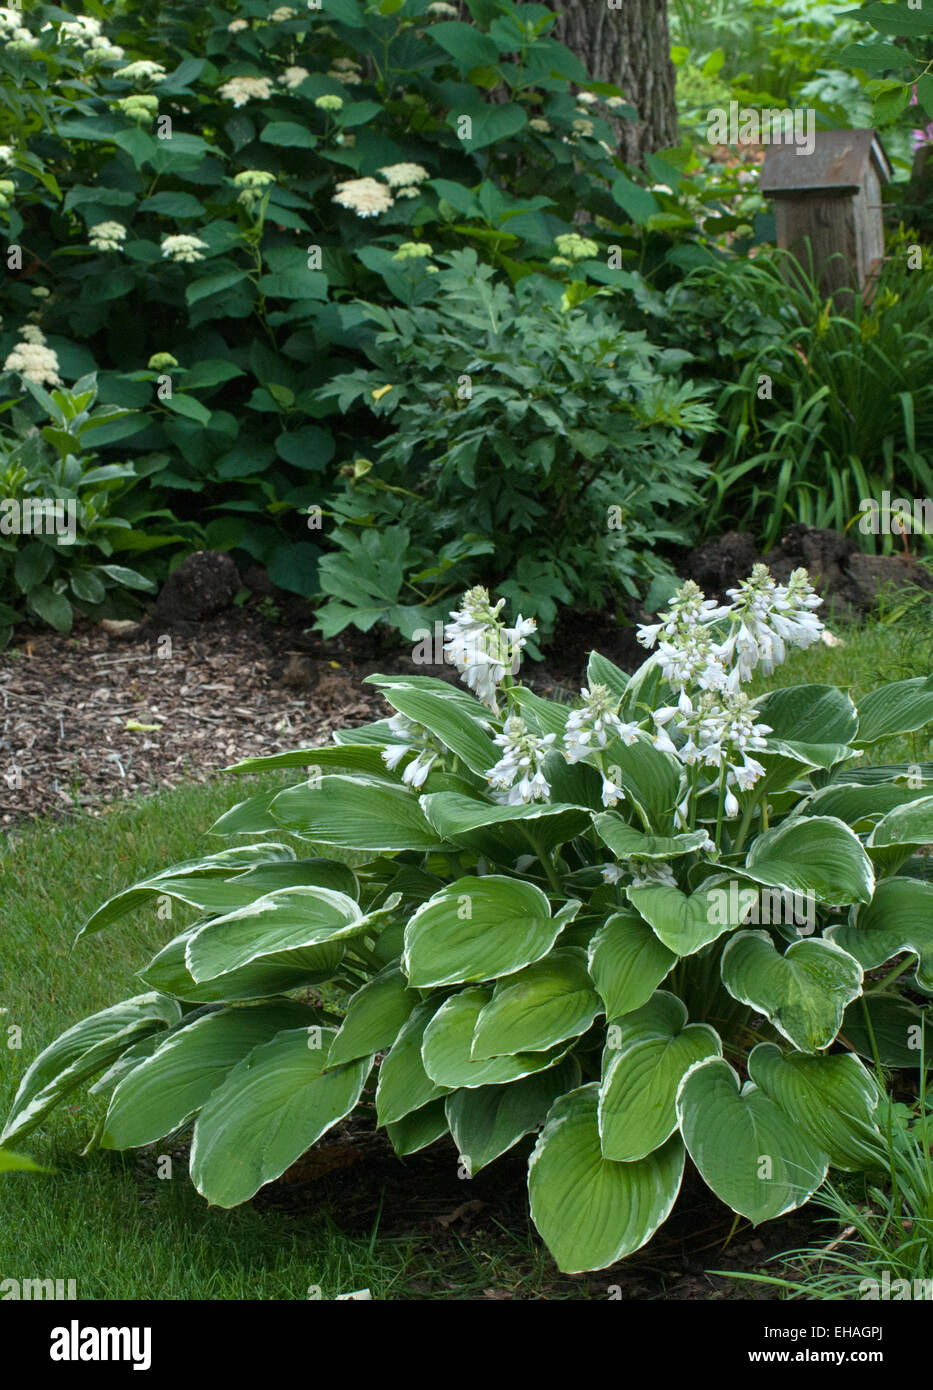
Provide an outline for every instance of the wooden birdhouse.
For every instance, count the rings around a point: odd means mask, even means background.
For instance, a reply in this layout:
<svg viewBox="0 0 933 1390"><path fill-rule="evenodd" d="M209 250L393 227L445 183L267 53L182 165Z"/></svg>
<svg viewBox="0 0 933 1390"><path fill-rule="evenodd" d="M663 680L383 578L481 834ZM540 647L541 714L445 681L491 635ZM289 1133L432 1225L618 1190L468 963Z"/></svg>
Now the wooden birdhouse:
<svg viewBox="0 0 933 1390"><path fill-rule="evenodd" d="M891 179L891 167L877 134L872 130L816 130L812 152L803 154L795 143L772 144L767 150L760 178L760 193L774 200L778 247L789 250L806 271L812 266L824 294L856 287L869 295L884 253L881 187Z"/></svg>

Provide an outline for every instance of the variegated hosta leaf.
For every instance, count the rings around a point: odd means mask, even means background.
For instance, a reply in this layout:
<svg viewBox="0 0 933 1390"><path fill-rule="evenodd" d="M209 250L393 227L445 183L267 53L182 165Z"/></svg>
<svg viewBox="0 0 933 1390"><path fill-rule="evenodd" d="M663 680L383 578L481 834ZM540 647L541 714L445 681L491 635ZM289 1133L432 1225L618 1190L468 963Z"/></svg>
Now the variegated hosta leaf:
<svg viewBox="0 0 933 1390"><path fill-rule="evenodd" d="M535 802L515 806L494 804L452 791L441 791L422 795L420 803L428 821L442 839L486 856L496 863L514 863L516 858L529 852L532 842L544 852L548 852L583 832L589 824L589 812L585 807L561 804L558 799L551 803Z"/></svg>
<svg viewBox="0 0 933 1390"><path fill-rule="evenodd" d="M730 878L725 875L715 875L689 896L675 887L662 884L626 888L626 894L637 911L650 925L664 946L679 956L688 956L694 954L726 932L739 928L748 908L740 908L735 894L729 892Z"/></svg>
<svg viewBox="0 0 933 1390"><path fill-rule="evenodd" d="M677 1113L686 1149L706 1183L721 1200L756 1224L782 1215L807 1201L827 1175L829 1158L764 1091L750 1082L740 1089L739 1076L723 1058L712 1058L695 1064L682 1080L677 1097Z"/></svg>
<svg viewBox="0 0 933 1390"><path fill-rule="evenodd" d="M448 1124L444 1098L439 1097L399 1120L386 1124L386 1130L396 1154L401 1157L417 1152L435 1142L448 1133Z"/></svg>
<svg viewBox="0 0 933 1390"><path fill-rule="evenodd" d="M385 687L384 694L389 703L398 711L429 730L473 772L484 776L498 759L498 751L489 731L489 712L481 705L482 715L473 717L444 695L436 690L420 688L394 683Z"/></svg>
<svg viewBox="0 0 933 1390"><path fill-rule="evenodd" d="M532 1220L561 1270L568 1274L605 1268L642 1247L669 1215L680 1188L684 1164L684 1148L679 1136L674 1134L661 1148L639 1161L624 1164L605 1158L601 1152L597 1118L598 1086L594 1082L563 1095L552 1107L529 1162L528 1182Z"/></svg>
<svg viewBox="0 0 933 1390"><path fill-rule="evenodd" d="M893 735L916 731L933 720L933 677L922 676L885 685L862 698L859 703L859 725L855 743L865 745Z"/></svg>
<svg viewBox="0 0 933 1390"><path fill-rule="evenodd" d="M721 1042L713 1027L704 1023L687 1025L687 1009L678 997L660 990L647 1005L620 1021L623 1027L609 1024L603 1060L603 1074L599 1095L599 1129L603 1156L625 1162L641 1159L661 1146L677 1128L676 1096L680 1081L693 1064L707 1057L721 1055Z"/></svg>
<svg viewBox="0 0 933 1390"><path fill-rule="evenodd" d="M403 965L412 986L421 988L483 980L509 974L545 956L581 904L574 900L552 919L547 897L538 887L503 875L460 878L415 911L406 928Z"/></svg>
<svg viewBox="0 0 933 1390"><path fill-rule="evenodd" d="M756 701L760 711L761 722L770 726L776 739L785 739L815 744L825 743L850 744L858 727L858 713L847 692L833 685L821 684L804 684L797 686L786 686L768 693Z"/></svg>
<svg viewBox="0 0 933 1390"><path fill-rule="evenodd" d="M874 887L874 872L869 858L857 837L843 821L828 816L801 816L764 832L755 840L748 854L743 872L758 882L800 893L812 893L818 902L833 904L870 901Z"/></svg>
<svg viewBox="0 0 933 1390"><path fill-rule="evenodd" d="M344 954L346 944L341 940L314 947L277 953L259 958L242 967L198 983L194 981L186 964L186 951L188 944L199 928L194 926L173 939L138 973L143 982L152 988L184 1001L199 1004L267 998L328 980L332 977Z"/></svg>
<svg viewBox="0 0 933 1390"><path fill-rule="evenodd" d="M206 884L217 880L224 881L257 868L266 869L278 864L295 863L295 851L286 845L268 843L229 849L201 859L181 862L114 895L92 914L77 934L77 938L103 929L155 896L167 890L162 885L170 883L169 893L174 899L201 907ZM342 887L335 883L328 883L332 887ZM199 897L191 896L199 889Z"/></svg>
<svg viewBox="0 0 933 1390"><path fill-rule="evenodd" d="M336 1065L379 1052L392 1045L420 999L418 992L408 986L398 961L394 961L353 995L348 1005L345 1017L331 1047L328 1065Z"/></svg>
<svg viewBox="0 0 933 1390"><path fill-rule="evenodd" d="M238 1062L255 1048L285 1029L314 1025L318 1018L307 1005L285 1000L274 1003L220 1010L203 1016L174 1030L151 1056L140 1061L117 1085L112 1095L100 1140L104 1148L123 1149L144 1145L166 1136L195 1114Z"/></svg>
<svg viewBox="0 0 933 1390"><path fill-rule="evenodd" d="M554 1065L566 1054L569 1044L560 1045L547 1051L532 1051L478 1061L471 1059L471 1048L477 1021L484 1007L492 998L492 988L472 987L461 991L448 999L434 1015L425 1029L422 1047L422 1056L425 1070L436 1084L450 1089L507 1083Z"/></svg>
<svg viewBox="0 0 933 1390"><path fill-rule="evenodd" d="M543 1125L549 1110L556 1099L579 1084L581 1068L571 1054L554 1067L507 1084L458 1089L447 1097L445 1103L448 1124L459 1154L471 1176L517 1143L522 1137Z"/></svg>
<svg viewBox="0 0 933 1390"><path fill-rule="evenodd" d="M807 1137L828 1154L832 1166L854 1171L885 1165L880 1136L872 1114L881 1096L875 1080L859 1060L851 1053L812 1056L796 1052L785 1054L773 1043L760 1043L749 1053L748 1074L752 1081L785 1112Z"/></svg>
<svg viewBox="0 0 933 1390"><path fill-rule="evenodd" d="M721 968L723 983L731 996L765 1014L782 1035L802 1052L812 1053L828 1046L838 1034L846 1006L861 993L862 970L856 959L830 941L810 938L793 943L781 956L766 931L741 931L730 940L722 953Z"/></svg>
<svg viewBox="0 0 933 1390"><path fill-rule="evenodd" d="M878 882L872 902L850 910L849 923L827 928L826 937L853 956L865 970L875 969L902 951L910 951L920 957L915 980L921 990L933 993L933 883L907 877L895 877Z"/></svg>
<svg viewBox="0 0 933 1390"><path fill-rule="evenodd" d="M371 1056L325 1072L328 1048L335 1032L331 1029L287 1029L255 1049L237 1063L207 1101L196 1120L190 1158L190 1172L197 1189L211 1204L228 1208L248 1200L262 1186L278 1177L328 1130L355 1107L372 1066Z"/></svg>
<svg viewBox="0 0 933 1390"><path fill-rule="evenodd" d="M593 816L593 825L601 839L617 859L623 860L635 857L668 861L698 850L709 842L708 832L702 829L670 836L648 835L635 827L627 824L617 813L607 812Z"/></svg>
<svg viewBox="0 0 933 1390"><path fill-rule="evenodd" d="M267 894L246 907L214 919L194 931L186 946L186 965L195 981L200 982L238 969L259 958L286 951L325 945L347 939L366 931L368 922L357 903L345 894L317 887L298 887Z"/></svg>
<svg viewBox="0 0 933 1390"><path fill-rule="evenodd" d="M416 1008L399 1032L388 1054L380 1063L376 1099L377 1117L380 1125L386 1125L399 1120L433 1100L447 1094L448 1087L436 1085L425 1069L421 1051L425 1029L437 1010L437 1002L429 1002Z"/></svg>
<svg viewBox="0 0 933 1390"><path fill-rule="evenodd" d="M925 846L933 842L933 796L927 795L889 810L875 826L868 840L868 851L881 872L894 873L909 856L915 846Z"/></svg>
<svg viewBox="0 0 933 1390"><path fill-rule="evenodd" d="M317 843L354 849L387 852L444 848L441 839L426 820L416 797L407 789L372 777L334 774L279 792L271 803L270 810L275 824L301 833Z"/></svg>
<svg viewBox="0 0 933 1390"><path fill-rule="evenodd" d="M630 910L613 914L591 939L588 950L589 972L603 1001L607 1018L629 1013L647 1001L678 959L677 955L664 944L637 912Z"/></svg>
<svg viewBox="0 0 933 1390"><path fill-rule="evenodd" d="M149 1033L171 1026L180 1020L181 1011L176 1001L161 993L152 992L134 997L90 1016L66 1030L37 1057L22 1078L0 1139L4 1145L31 1131L67 1093L114 1062L124 1051Z"/></svg>
<svg viewBox="0 0 933 1390"><path fill-rule="evenodd" d="M586 967L586 958L581 949L555 949L545 958L512 975L500 978L495 987L492 998L479 1015L473 1037L471 1055L473 1061L528 1051L542 1051L585 1032L602 1010L602 1003L592 986Z"/></svg>

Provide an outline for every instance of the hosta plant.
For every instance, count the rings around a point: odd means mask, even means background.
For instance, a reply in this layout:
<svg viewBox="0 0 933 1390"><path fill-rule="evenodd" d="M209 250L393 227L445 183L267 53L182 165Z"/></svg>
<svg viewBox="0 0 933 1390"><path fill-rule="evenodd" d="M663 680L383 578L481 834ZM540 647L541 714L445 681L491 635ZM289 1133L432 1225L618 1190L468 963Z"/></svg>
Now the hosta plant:
<svg viewBox="0 0 933 1390"><path fill-rule="evenodd" d="M919 1066L926 1000L933 990L933 884L922 880L919 850L933 840L930 766L859 767L877 741L933 722L933 677L888 684L855 706L844 689L802 684L750 701L742 685L822 633L805 571L779 586L761 566L719 606L688 582L642 639L650 655L631 679L595 652L576 707L545 700L517 681L520 653L535 624L520 616L508 628L484 590L470 590L446 630L445 653L469 689L425 676L374 676L393 713L324 747L250 761L245 768L307 767L307 780L250 797L223 816L213 831L250 841L167 869L111 898L82 929L101 932L145 902L196 913L139 973L145 991L68 1028L23 1075L1 1142L16 1144L85 1079L108 1104L96 1137L105 1148L128 1149L190 1135L190 1175L207 1201L227 1208L248 1200L357 1106L371 1107L401 1156L453 1135L451 1159L473 1174L527 1138L532 1219L563 1271L603 1268L644 1245L673 1209L688 1158L718 1198L756 1224L805 1203L833 1168L870 1171L884 1162L877 1120L880 1066ZM307 988L327 982L327 1002L347 993L345 1012L331 1014Z"/></svg>

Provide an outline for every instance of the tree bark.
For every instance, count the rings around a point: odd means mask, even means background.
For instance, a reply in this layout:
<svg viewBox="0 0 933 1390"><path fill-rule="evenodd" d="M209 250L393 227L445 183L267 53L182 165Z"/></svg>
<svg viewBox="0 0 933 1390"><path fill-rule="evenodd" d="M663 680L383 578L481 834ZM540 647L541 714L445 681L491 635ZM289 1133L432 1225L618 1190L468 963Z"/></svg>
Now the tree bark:
<svg viewBox="0 0 933 1390"><path fill-rule="evenodd" d="M675 70L671 62L666 0L617 0L619 8L609 8L609 0L543 0L559 17L552 34L579 57L593 80L610 82L621 88L628 103L637 109L640 120L611 121L618 133L619 155L628 163L639 164L645 154L677 144L677 118L675 100Z"/></svg>

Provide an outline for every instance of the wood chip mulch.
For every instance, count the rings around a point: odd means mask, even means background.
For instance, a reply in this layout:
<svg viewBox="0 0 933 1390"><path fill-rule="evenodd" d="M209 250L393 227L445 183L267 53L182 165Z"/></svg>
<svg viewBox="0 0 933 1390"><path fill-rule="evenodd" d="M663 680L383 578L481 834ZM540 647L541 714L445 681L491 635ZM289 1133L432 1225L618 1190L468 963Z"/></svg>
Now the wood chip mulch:
<svg viewBox="0 0 933 1390"><path fill-rule="evenodd" d="M240 759L328 743L334 730L367 722L387 712L381 696L360 682L367 671L358 669L352 658L334 659L301 633L271 625L249 611L237 610L152 640L117 641L100 628L85 623L67 637L47 630L19 636L15 646L0 654L0 830L39 817L80 812L100 814L103 806L189 781L202 782Z"/></svg>

